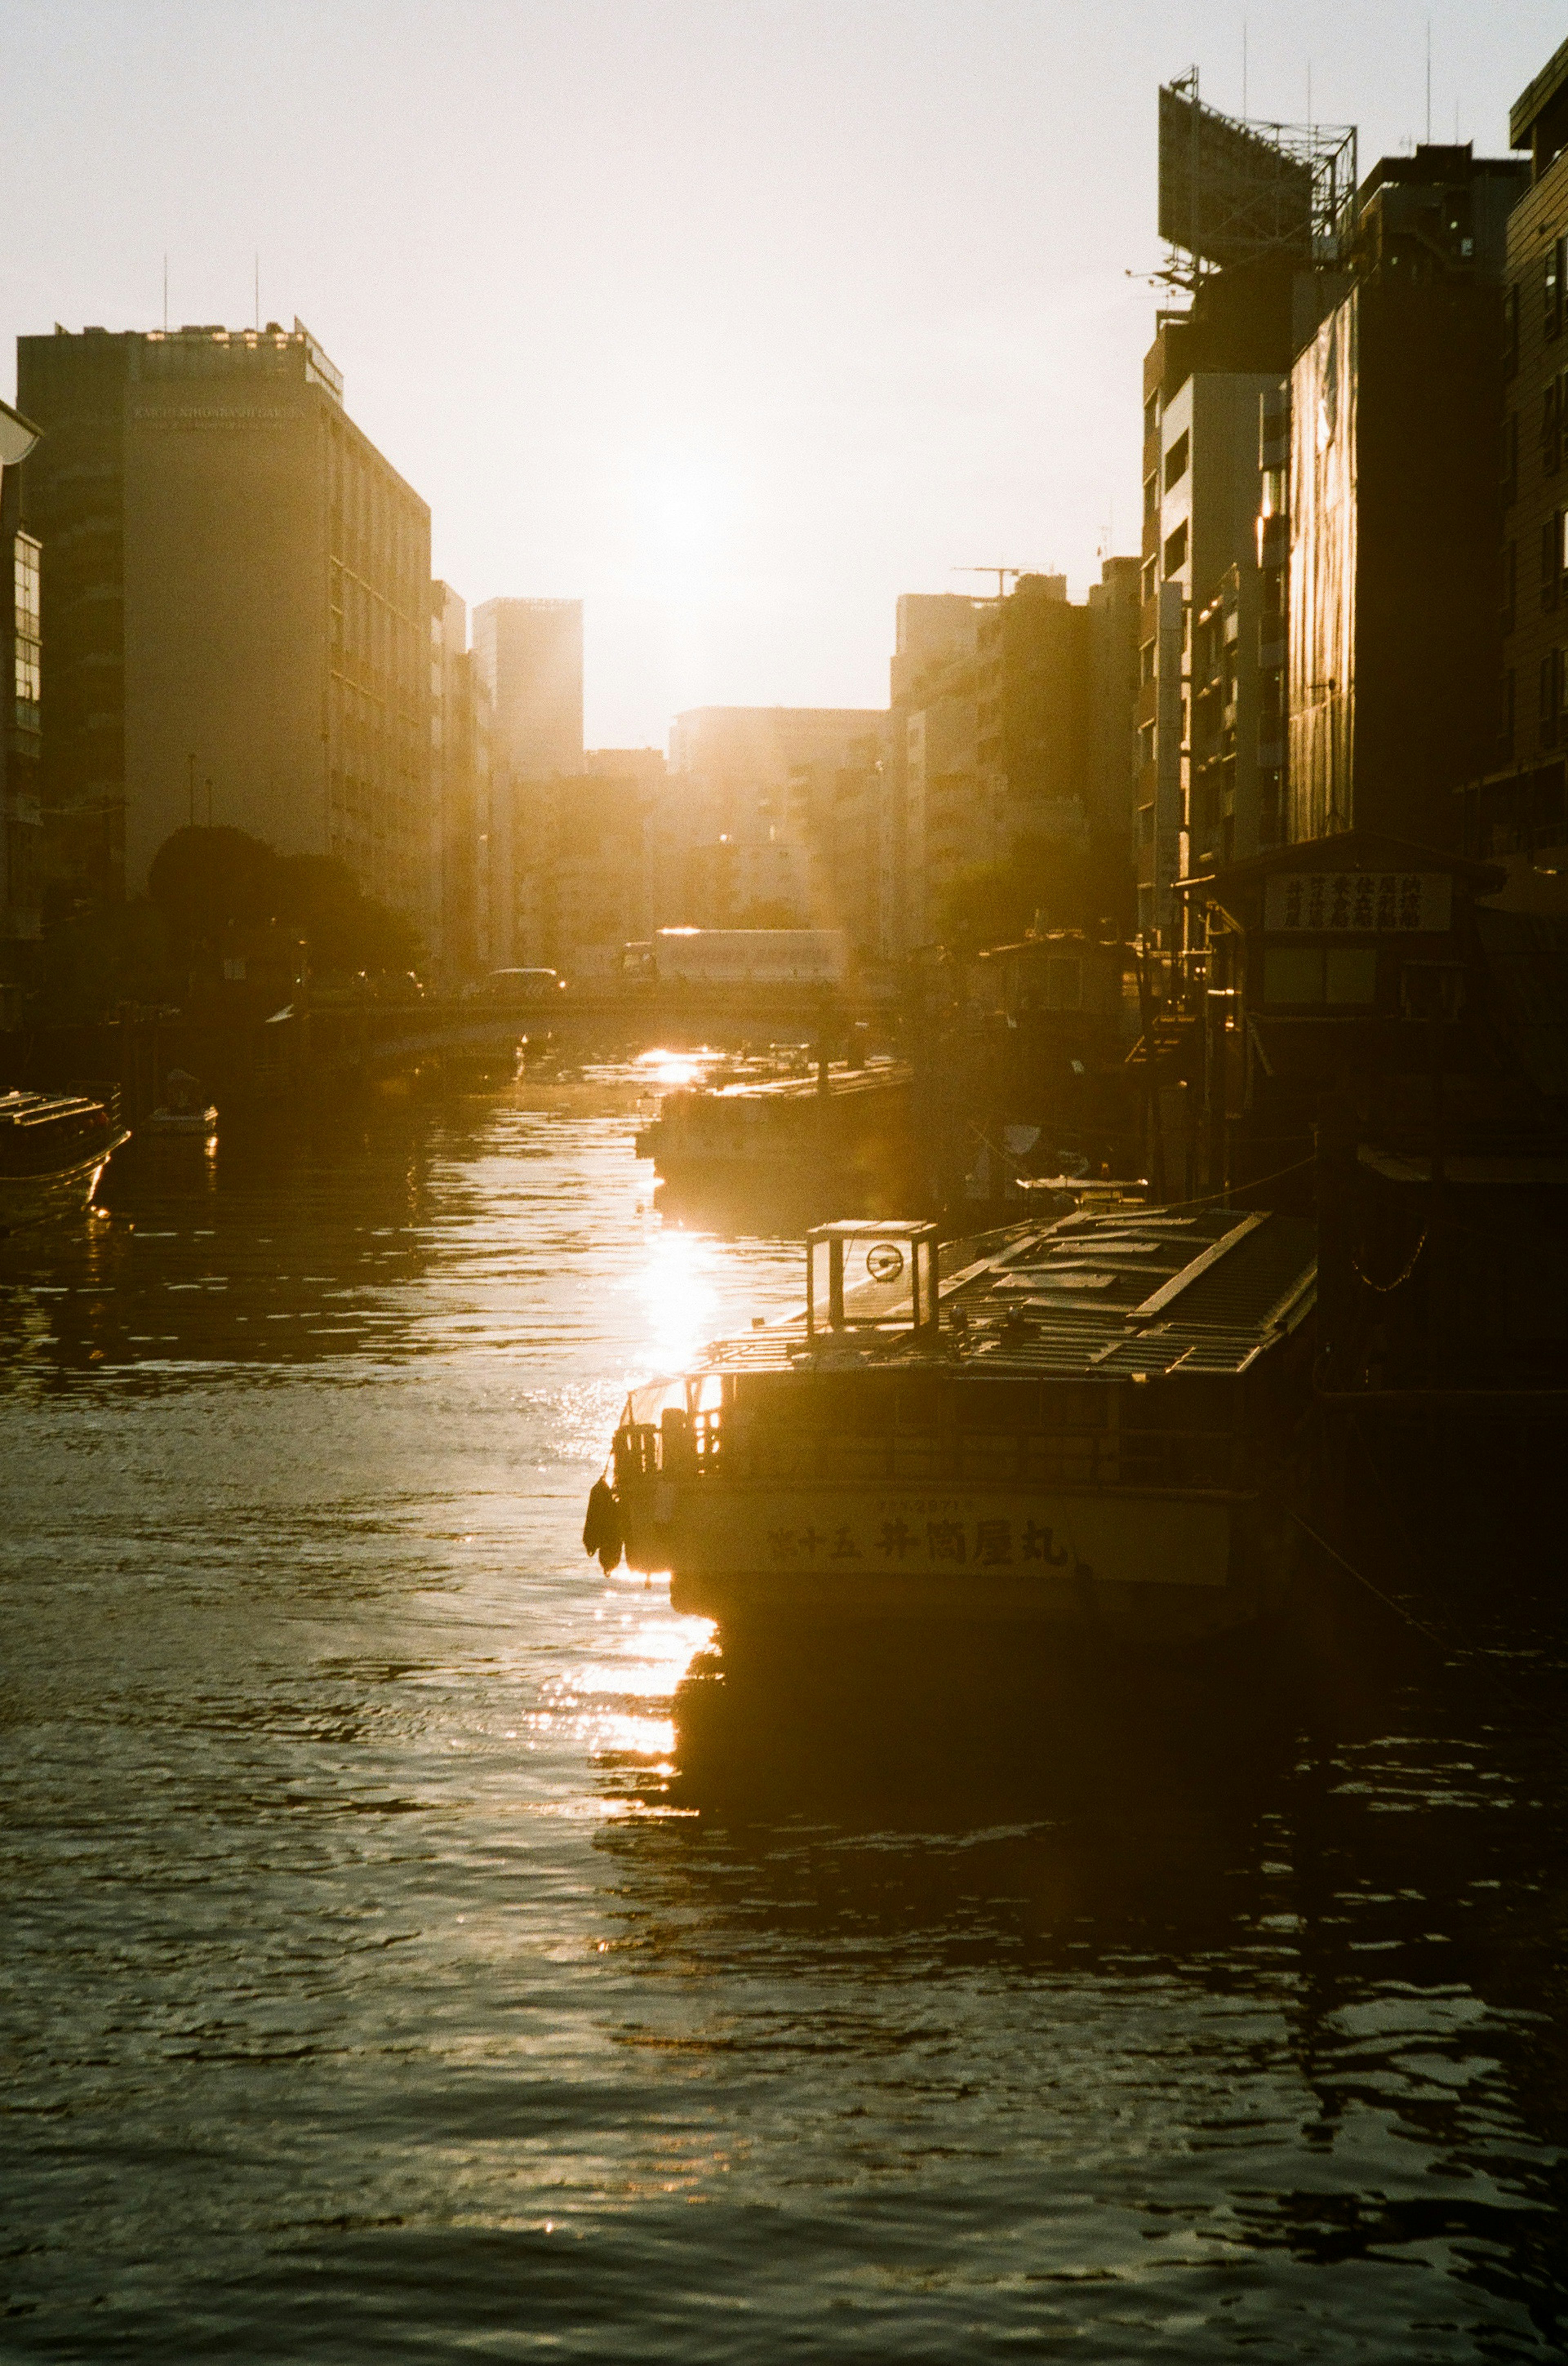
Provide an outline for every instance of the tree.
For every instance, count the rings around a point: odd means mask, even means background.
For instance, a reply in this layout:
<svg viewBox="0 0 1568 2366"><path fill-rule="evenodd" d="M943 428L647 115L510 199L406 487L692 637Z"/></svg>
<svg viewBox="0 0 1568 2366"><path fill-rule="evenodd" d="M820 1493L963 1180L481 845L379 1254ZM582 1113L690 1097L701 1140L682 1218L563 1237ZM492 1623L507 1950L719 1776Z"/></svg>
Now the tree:
<svg viewBox="0 0 1568 2366"><path fill-rule="evenodd" d="M260 927L275 920L294 926L306 939L317 971L402 971L415 965L421 952L418 932L409 919L362 893L349 868L336 858L314 855L279 856L272 847L237 828L183 828L164 841L152 861L149 881L150 897L164 917L174 952L186 961L198 948L217 949L229 929Z"/></svg>

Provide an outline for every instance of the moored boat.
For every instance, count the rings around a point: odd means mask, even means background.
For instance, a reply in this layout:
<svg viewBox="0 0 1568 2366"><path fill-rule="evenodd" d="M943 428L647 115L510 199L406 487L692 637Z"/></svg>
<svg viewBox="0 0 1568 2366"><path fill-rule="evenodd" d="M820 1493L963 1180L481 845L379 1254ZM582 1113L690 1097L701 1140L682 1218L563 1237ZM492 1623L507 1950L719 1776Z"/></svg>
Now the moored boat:
<svg viewBox="0 0 1568 2366"><path fill-rule="evenodd" d="M218 1114L217 1106L206 1101L199 1079L185 1070L173 1069L165 1079L165 1099L139 1122L141 1134L162 1139L194 1140L205 1144L217 1139Z"/></svg>
<svg viewBox="0 0 1568 2366"><path fill-rule="evenodd" d="M1182 1211L1131 1203L1092 1208L941 1249L927 1223L834 1223L808 1234L807 1306L796 1317L712 1346L691 1372L632 1391L616 1433L611 1465L593 1493L584 1543L608 1564L670 1572L672 1606L736 1630L757 1626L1026 1621L1153 1646L1249 1626L1279 1606L1294 1556L1289 1508L1299 1477L1310 1388L1316 1230L1304 1219L1219 1210Z"/></svg>
<svg viewBox="0 0 1568 2366"><path fill-rule="evenodd" d="M130 1136L118 1123L114 1095L100 1099L83 1095L37 1093L16 1090L0 1095L0 1234L78 1216L88 1209L107 1160Z"/></svg>

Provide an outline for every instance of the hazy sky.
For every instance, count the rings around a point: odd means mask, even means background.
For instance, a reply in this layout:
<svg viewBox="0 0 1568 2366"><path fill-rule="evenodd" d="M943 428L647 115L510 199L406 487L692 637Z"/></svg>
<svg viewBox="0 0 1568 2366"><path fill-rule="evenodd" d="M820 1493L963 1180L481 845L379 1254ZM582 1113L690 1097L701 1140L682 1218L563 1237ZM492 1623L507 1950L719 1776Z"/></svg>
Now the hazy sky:
<svg viewBox="0 0 1568 2366"><path fill-rule="evenodd" d="M1140 359L1151 331L1154 216L1156 84L1197 61L1211 102L1240 110L1245 23L1249 112L1290 118L1313 116L1360 124L1361 167L1424 133L1429 22L1433 135L1503 151L1508 105L1568 29L1548 0L1353 0L1159 6L1131 0L0 0L0 391L14 390L14 334L64 325L157 326L168 251L171 321L249 321L258 247L262 318L302 316L345 373L349 411L432 505L434 565L472 603L498 592L586 598L589 744L663 744L672 714L701 703L883 704L897 592L985 587L953 569L981 561L1065 568L1080 592L1106 538L1136 547Z"/></svg>

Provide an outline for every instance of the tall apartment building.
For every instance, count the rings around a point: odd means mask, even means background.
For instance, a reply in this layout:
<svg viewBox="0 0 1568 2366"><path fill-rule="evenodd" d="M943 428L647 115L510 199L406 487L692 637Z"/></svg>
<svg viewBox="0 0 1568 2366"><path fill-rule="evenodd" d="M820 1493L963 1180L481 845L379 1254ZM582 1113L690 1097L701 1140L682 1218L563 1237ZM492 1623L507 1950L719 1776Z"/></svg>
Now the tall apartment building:
<svg viewBox="0 0 1568 2366"><path fill-rule="evenodd" d="M1161 314L1144 367L1143 523L1135 847L1138 928L1148 941L1173 944L1179 925L1173 884L1191 866L1193 853L1253 851L1277 829L1277 774L1261 766L1257 522L1260 507L1260 416L1289 367L1302 298L1294 258L1222 270L1200 284L1188 312ZM1229 629L1224 760L1216 764L1193 714L1194 652L1203 673L1201 634L1222 609ZM1212 700L1212 676L1202 684Z"/></svg>
<svg viewBox="0 0 1568 2366"><path fill-rule="evenodd" d="M298 321L291 329L64 332L17 339L18 401L45 432L22 473L22 524L42 545L42 625L51 654L41 734L50 868L72 892L106 899L140 891L162 839L191 820L212 819L246 829L285 851L339 855L366 890L423 921L429 865L429 509L344 412L341 375Z"/></svg>
<svg viewBox="0 0 1568 2366"><path fill-rule="evenodd" d="M40 550L38 541L19 526L19 464L37 441L30 422L0 401L0 1025L20 1012L4 990L28 983L31 968L28 949L41 937L41 817L39 784L41 669Z"/></svg>
<svg viewBox="0 0 1568 2366"><path fill-rule="evenodd" d="M928 941L944 871L945 803L963 796L963 783L973 780L978 720L975 657L983 603L967 594L902 594L896 603L896 645L890 669L890 704L882 730L875 844L878 871L879 952L885 958L896 957ZM938 868L935 893L928 865L933 852ZM927 815L935 824L928 849Z"/></svg>
<svg viewBox="0 0 1568 2366"><path fill-rule="evenodd" d="M1469 851L1503 861L1540 899L1539 873L1557 877L1568 869L1568 46L1566 40L1518 99L1510 114L1510 143L1529 152L1528 182L1508 219L1503 304L1502 539L1497 585L1501 636L1495 755L1470 798Z"/></svg>
<svg viewBox="0 0 1568 2366"><path fill-rule="evenodd" d="M493 755L498 769L515 782L539 781L582 772L584 753L583 690L583 603L577 600L507 597L484 602L474 612L474 648L492 705L494 736Z"/></svg>
<svg viewBox="0 0 1568 2366"><path fill-rule="evenodd" d="M1367 829L1440 846L1455 841L1460 817L1455 792L1495 767L1500 635L1497 574L1497 457L1503 427L1503 284L1510 213L1527 175L1517 159L1474 159L1468 144L1382 160L1360 189L1348 258L1354 282L1295 358L1290 382L1287 838L1294 842ZM1548 315L1540 300L1529 347L1533 373ZM1518 472L1533 497L1549 451ZM1555 601L1562 563L1543 541L1551 563L1542 584Z"/></svg>
<svg viewBox="0 0 1568 2366"><path fill-rule="evenodd" d="M498 930L492 906L497 888L490 860L491 821L490 720L488 700L467 637L467 611L461 596L442 581L431 585L431 860L427 943L436 970L448 985L456 985L494 965L492 942L506 931Z"/></svg>

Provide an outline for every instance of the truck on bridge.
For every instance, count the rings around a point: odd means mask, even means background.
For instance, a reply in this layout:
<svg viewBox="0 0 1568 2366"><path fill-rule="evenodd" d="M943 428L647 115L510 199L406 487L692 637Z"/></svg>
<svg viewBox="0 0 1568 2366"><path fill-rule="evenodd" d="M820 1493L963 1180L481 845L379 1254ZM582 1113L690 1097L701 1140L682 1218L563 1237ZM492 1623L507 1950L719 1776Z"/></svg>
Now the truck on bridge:
<svg viewBox="0 0 1568 2366"><path fill-rule="evenodd" d="M625 945L622 968L627 983L699 987L838 987L846 982L850 967L849 947L844 930L830 929L707 929L679 927L659 929L651 940Z"/></svg>

